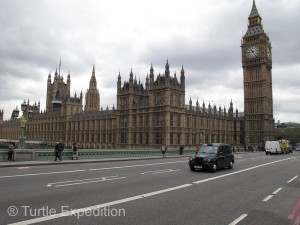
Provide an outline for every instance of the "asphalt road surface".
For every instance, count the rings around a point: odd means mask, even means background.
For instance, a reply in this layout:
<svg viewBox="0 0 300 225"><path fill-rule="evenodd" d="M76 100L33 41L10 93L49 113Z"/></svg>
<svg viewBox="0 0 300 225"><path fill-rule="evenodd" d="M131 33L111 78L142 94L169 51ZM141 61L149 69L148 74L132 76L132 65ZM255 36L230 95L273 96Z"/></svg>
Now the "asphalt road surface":
<svg viewBox="0 0 300 225"><path fill-rule="evenodd" d="M266 156L263 152L253 153L235 154L235 163L233 169L222 169L215 173L207 172L191 172L188 166L188 158L159 159L67 165L61 164L46 166L0 168L0 224L99 224L104 225L120 224L137 225L146 224L161 225L191 224L212 225L234 224L245 225L300 225L300 152L284 155L276 155Z"/></svg>

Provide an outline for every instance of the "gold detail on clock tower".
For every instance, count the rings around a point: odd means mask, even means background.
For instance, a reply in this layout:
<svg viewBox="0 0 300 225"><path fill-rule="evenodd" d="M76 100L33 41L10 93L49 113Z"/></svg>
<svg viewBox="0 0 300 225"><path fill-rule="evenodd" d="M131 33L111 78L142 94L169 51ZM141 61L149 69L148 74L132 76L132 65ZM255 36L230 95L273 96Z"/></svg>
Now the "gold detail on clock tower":
<svg viewBox="0 0 300 225"><path fill-rule="evenodd" d="M273 140L275 135L274 130L273 105L272 90L272 68L271 43L267 34L263 31L262 20L256 7L255 1L253 1L252 9L248 19L249 22L247 31L243 37L241 46L242 52L243 80L244 84L245 128L245 141L246 145L257 145L257 144L267 140Z"/></svg>

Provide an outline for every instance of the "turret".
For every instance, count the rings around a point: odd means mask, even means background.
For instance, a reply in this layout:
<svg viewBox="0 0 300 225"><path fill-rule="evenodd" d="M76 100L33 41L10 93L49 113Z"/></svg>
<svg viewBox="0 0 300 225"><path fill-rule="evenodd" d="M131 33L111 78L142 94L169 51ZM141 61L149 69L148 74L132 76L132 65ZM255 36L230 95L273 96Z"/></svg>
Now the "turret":
<svg viewBox="0 0 300 225"><path fill-rule="evenodd" d="M51 74L49 70L48 81L47 79L48 85L51 84Z"/></svg>
<svg viewBox="0 0 300 225"><path fill-rule="evenodd" d="M3 109L1 110L0 111L0 124L4 123L3 122L4 113Z"/></svg>
<svg viewBox="0 0 300 225"><path fill-rule="evenodd" d="M119 72L117 84L117 88L119 92L121 89L121 77L120 72Z"/></svg>
<svg viewBox="0 0 300 225"><path fill-rule="evenodd" d="M183 68L183 66L182 64L181 74L180 79L182 88L183 87L185 87L185 72Z"/></svg>
<svg viewBox="0 0 300 225"><path fill-rule="evenodd" d="M146 83L146 90L149 90L150 88L150 84L148 74L147 72Z"/></svg>
<svg viewBox="0 0 300 225"><path fill-rule="evenodd" d="M133 76L132 67L131 69L129 81L129 84L132 85L133 85Z"/></svg>
<svg viewBox="0 0 300 225"><path fill-rule="evenodd" d="M99 91L97 87L97 82L95 74L95 68L93 64L92 74L89 84L89 88L87 91L85 101L85 105L84 110L87 111L99 111L100 109L100 96Z"/></svg>
<svg viewBox="0 0 300 225"><path fill-rule="evenodd" d="M169 68L168 59L165 66L165 77L168 78L170 77L170 72Z"/></svg>
<svg viewBox="0 0 300 225"><path fill-rule="evenodd" d="M152 63L151 62L150 73L150 84L153 84L154 80L154 71Z"/></svg>
<svg viewBox="0 0 300 225"><path fill-rule="evenodd" d="M97 82L95 74L95 68L93 64L93 67L92 74L89 85L89 89L97 89Z"/></svg>
<svg viewBox="0 0 300 225"><path fill-rule="evenodd" d="M67 78L67 87L68 97L70 97L70 90L71 84L70 73L69 71Z"/></svg>

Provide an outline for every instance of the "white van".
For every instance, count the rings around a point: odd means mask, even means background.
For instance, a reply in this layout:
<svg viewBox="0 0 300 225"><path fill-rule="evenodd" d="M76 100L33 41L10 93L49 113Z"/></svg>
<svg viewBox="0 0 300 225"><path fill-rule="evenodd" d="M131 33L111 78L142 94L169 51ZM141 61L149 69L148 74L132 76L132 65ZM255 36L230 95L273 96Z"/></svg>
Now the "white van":
<svg viewBox="0 0 300 225"><path fill-rule="evenodd" d="M296 152L297 151L300 151L300 143L297 143L295 147Z"/></svg>
<svg viewBox="0 0 300 225"><path fill-rule="evenodd" d="M266 141L265 146L266 155L271 154L282 154L280 146L279 141Z"/></svg>

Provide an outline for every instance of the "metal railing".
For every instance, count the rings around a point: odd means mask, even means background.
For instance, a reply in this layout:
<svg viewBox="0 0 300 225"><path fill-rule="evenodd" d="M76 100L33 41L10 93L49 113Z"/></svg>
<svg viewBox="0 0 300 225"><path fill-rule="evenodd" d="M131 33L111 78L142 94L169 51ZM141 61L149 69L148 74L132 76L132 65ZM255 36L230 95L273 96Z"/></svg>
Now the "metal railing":
<svg viewBox="0 0 300 225"><path fill-rule="evenodd" d="M78 149L78 159L94 159L117 158L131 158L138 157L136 158L145 157L151 157L162 156L161 150L156 149L144 150L110 149ZM55 156L53 149L39 149L33 150L35 153L35 160L40 161L44 161L53 160ZM65 149L62 153L62 159L67 160L72 159L73 152L69 149ZM179 155L179 149L168 149L165 155L168 156L174 156ZM0 150L0 161L7 161L8 156L7 154L8 150ZM188 156L196 154L194 149L183 149L183 155Z"/></svg>

